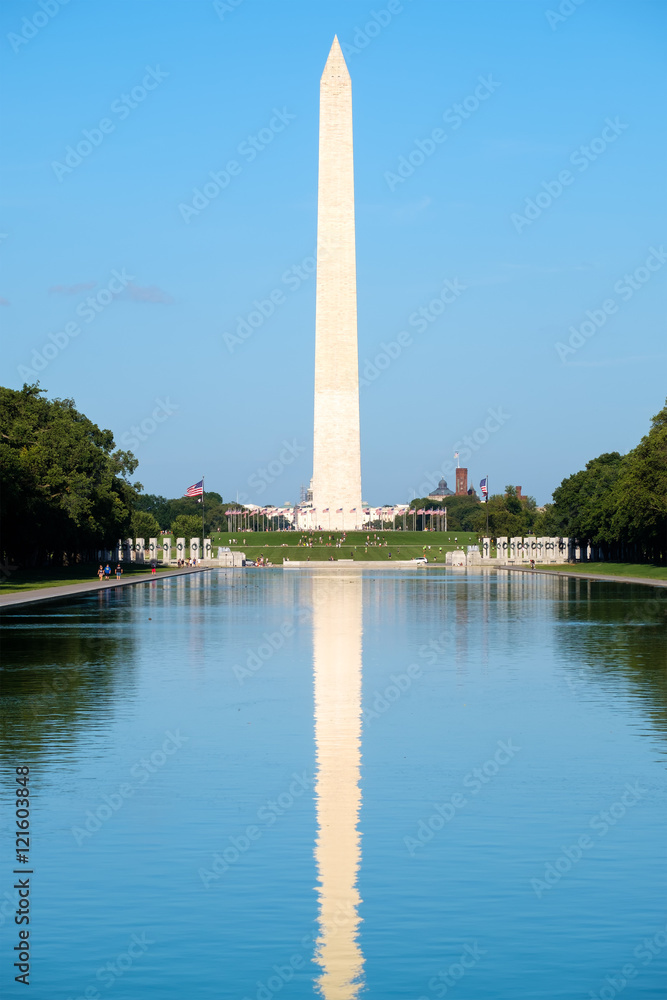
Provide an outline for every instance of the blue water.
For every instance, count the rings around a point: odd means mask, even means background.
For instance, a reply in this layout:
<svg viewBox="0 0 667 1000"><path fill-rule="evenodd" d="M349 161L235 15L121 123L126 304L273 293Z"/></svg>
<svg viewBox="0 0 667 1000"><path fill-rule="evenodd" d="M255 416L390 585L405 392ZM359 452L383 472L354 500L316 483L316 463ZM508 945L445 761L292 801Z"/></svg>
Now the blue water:
<svg viewBox="0 0 667 1000"><path fill-rule="evenodd" d="M665 649L667 593L656 588L504 574L359 569L319 571L215 571L20 609L5 616L0 737L2 816L0 859L0 994L54 1000L225 998L511 998L667 997L666 786L667 687ZM30 766L31 809L30 992L14 980L14 809L15 767Z"/></svg>

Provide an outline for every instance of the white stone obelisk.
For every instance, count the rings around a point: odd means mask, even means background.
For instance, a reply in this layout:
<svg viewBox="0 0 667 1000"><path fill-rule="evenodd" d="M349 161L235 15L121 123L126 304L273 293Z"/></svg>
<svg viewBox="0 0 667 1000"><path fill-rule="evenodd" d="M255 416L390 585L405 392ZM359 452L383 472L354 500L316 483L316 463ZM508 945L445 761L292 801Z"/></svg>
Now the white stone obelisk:
<svg viewBox="0 0 667 1000"><path fill-rule="evenodd" d="M334 530L353 529L363 523L360 450L354 198L351 81L338 41L335 37L320 83L320 106L315 374L313 484L313 506L316 510L315 523Z"/></svg>

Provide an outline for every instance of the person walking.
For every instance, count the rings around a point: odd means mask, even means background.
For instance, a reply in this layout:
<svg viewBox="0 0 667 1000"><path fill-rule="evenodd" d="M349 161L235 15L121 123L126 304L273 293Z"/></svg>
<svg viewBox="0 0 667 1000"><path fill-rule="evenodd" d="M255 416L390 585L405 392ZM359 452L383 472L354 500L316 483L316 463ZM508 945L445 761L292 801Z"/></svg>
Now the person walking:
<svg viewBox="0 0 667 1000"><path fill-rule="evenodd" d="M102 565L100 563L97 574L100 581L100 582L103 580L104 576L104 570Z"/></svg>
<svg viewBox="0 0 667 1000"><path fill-rule="evenodd" d="M107 563L104 569L104 575L106 582L109 582L111 571L110 565Z"/></svg>
<svg viewBox="0 0 667 1000"><path fill-rule="evenodd" d="M115 571L116 581L120 581L123 570L120 564L117 564Z"/></svg>

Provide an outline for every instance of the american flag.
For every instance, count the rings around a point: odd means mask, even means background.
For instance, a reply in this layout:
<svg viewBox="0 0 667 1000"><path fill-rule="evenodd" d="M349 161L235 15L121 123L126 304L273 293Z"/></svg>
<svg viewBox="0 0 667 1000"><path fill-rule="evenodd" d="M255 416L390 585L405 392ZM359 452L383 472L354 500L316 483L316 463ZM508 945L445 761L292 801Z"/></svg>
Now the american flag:
<svg viewBox="0 0 667 1000"><path fill-rule="evenodd" d="M481 492L484 497L488 497L488 477L481 480L480 485Z"/></svg>
<svg viewBox="0 0 667 1000"><path fill-rule="evenodd" d="M204 480L202 479L201 481L189 487L186 491L184 495L189 497L202 496L204 491L203 488Z"/></svg>

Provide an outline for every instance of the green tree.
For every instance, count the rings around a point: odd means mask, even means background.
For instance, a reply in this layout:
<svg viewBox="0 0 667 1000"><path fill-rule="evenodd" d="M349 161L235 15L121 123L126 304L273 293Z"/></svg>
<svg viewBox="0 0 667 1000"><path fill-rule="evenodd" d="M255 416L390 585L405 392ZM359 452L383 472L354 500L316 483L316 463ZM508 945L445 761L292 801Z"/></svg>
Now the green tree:
<svg viewBox="0 0 667 1000"><path fill-rule="evenodd" d="M652 420L649 432L634 449L623 457L617 452L603 454L588 462L584 469L566 478L554 491L554 503L545 519L555 533L569 536L601 546L606 558L665 562L667 558L667 405Z"/></svg>
<svg viewBox="0 0 667 1000"><path fill-rule="evenodd" d="M202 523L201 518L194 515L180 514L174 520L171 526L171 531L174 538L181 537L186 538L186 544L189 544L189 538L201 538L202 528Z"/></svg>
<svg viewBox="0 0 667 1000"><path fill-rule="evenodd" d="M667 545L667 405L652 420L648 435L644 436L638 446L627 455L619 476L615 493L615 508L612 521L612 528L618 538L622 538L629 544L640 547L646 557L658 561L665 561Z"/></svg>
<svg viewBox="0 0 667 1000"><path fill-rule="evenodd" d="M116 451L112 432L100 428L76 409L73 399L47 400L38 384L24 385L20 391L0 387L0 475L3 485L0 507L3 534L1 543L4 559L20 565L34 565L49 555L70 556L99 547L110 547L129 530L131 515L141 484L131 485L128 478L136 469L138 462L130 452Z"/></svg>
<svg viewBox="0 0 667 1000"><path fill-rule="evenodd" d="M160 534L160 525L153 515L140 510L135 510L132 515L131 522L131 536L134 538L142 538L147 539L153 537L157 538Z"/></svg>
<svg viewBox="0 0 667 1000"><path fill-rule="evenodd" d="M141 494L137 499L135 506L135 510L144 512L153 516L158 522L160 529L164 530L168 530L173 519L171 512L171 502L164 497L153 494Z"/></svg>

